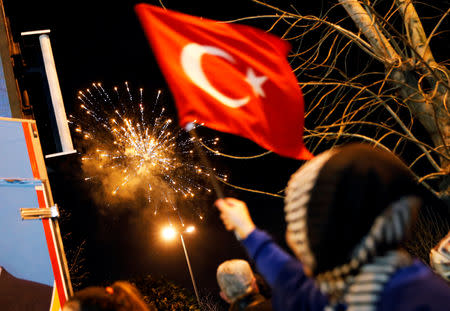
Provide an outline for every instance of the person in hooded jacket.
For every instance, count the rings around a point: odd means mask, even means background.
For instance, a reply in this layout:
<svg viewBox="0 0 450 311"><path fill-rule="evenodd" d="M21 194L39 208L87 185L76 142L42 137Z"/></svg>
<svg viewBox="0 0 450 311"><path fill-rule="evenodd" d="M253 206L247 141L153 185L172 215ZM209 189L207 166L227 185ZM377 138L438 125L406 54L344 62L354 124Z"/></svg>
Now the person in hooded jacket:
<svg viewBox="0 0 450 311"><path fill-rule="evenodd" d="M280 311L327 311L336 310L363 311L450 310L450 287L420 261L410 256L400 245L408 236L424 199L423 193L410 171L401 160L389 152L363 144L352 144L326 151L305 163L297 172L292 175L287 187L285 200L286 240L296 259L278 246L267 233L257 228L252 220L245 202L232 198L219 199L215 203L219 210L225 227L234 232L256 264L257 270L271 286L273 309Z"/></svg>

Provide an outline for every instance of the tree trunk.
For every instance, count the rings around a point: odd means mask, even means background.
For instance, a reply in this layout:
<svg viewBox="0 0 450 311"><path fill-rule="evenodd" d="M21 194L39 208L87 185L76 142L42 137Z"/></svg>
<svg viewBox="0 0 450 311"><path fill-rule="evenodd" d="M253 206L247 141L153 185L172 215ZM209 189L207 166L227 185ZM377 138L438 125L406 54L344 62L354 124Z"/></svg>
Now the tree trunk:
<svg viewBox="0 0 450 311"><path fill-rule="evenodd" d="M428 133L435 147L434 156L438 155L440 166L435 168L437 175L446 175L441 185L440 193L442 197L450 198L450 154L449 150L450 142L450 119L449 108L450 104L449 81L450 72L444 67L435 62L422 25L414 6L410 0L396 0L396 4L402 16L407 34L408 46L411 51L411 59L402 59L382 32L381 27L371 11L366 10L358 0L339 0L340 4L344 7L359 29L369 41L372 48L372 52L383 59L388 79L397 86L398 95L407 106L413 115L424 127ZM421 86L425 80L431 86L427 89Z"/></svg>

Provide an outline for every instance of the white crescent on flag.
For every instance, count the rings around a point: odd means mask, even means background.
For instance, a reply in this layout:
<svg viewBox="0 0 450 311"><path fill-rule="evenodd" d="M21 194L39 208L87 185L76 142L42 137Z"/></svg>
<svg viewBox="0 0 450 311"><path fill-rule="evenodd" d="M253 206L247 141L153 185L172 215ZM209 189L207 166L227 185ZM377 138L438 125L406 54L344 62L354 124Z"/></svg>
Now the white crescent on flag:
<svg viewBox="0 0 450 311"><path fill-rule="evenodd" d="M236 63L233 57L222 49L212 46L201 45L194 43L189 43L182 49L180 58L182 67L187 76L200 88L207 93L226 106L233 108L238 108L248 103L250 99L250 95L239 99L233 99L218 91L209 81L202 68L201 59L204 54L208 54L221 57L227 60L231 63ZM254 72L251 68L248 68L245 81L251 85L256 95L265 96L264 92L261 86L268 78L264 76L256 76Z"/></svg>

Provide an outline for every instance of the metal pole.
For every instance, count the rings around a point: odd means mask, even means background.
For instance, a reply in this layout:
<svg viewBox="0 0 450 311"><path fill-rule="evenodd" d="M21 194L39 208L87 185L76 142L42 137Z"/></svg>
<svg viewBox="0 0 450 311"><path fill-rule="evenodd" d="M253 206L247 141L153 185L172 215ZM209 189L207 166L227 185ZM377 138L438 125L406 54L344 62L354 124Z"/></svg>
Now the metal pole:
<svg viewBox="0 0 450 311"><path fill-rule="evenodd" d="M182 234L180 233L181 240L183 247L186 259L190 274L194 289L197 301L200 307L200 301L196 285L190 263L187 251Z"/></svg>
<svg viewBox="0 0 450 311"><path fill-rule="evenodd" d="M73 146L64 106L63 100L55 65L52 50L49 36L46 34L41 34L39 37L40 44L43 57L46 74L50 91L51 98L56 119L63 154L64 153L71 153L75 152Z"/></svg>
<svg viewBox="0 0 450 311"><path fill-rule="evenodd" d="M186 129L194 140L194 147L199 155L200 156L200 160L203 165L212 172L210 175L210 180L212 184L218 198L222 199L225 197L223 191L218 182L217 178L213 172L211 165L207 158L205 153L198 145L199 138L198 137L194 127L193 123L189 123L189 124L186 128Z"/></svg>

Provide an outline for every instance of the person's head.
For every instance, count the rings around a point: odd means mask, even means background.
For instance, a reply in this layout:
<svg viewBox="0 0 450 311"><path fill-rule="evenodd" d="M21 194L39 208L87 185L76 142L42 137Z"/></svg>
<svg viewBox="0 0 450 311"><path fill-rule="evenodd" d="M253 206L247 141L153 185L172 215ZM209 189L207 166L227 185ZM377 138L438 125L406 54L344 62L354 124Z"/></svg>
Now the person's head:
<svg viewBox="0 0 450 311"><path fill-rule="evenodd" d="M236 259L226 261L219 265L216 276L218 284L221 290L220 294L223 299L229 303L232 303L241 297L254 292L258 291L255 278L252 270L248 262L244 260Z"/></svg>
<svg viewBox="0 0 450 311"><path fill-rule="evenodd" d="M137 288L128 282L122 281L118 281L110 286L104 287L91 286L79 291L72 297L68 301L64 306L63 311L149 311L148 307L143 300Z"/></svg>
<svg viewBox="0 0 450 311"><path fill-rule="evenodd" d="M418 196L418 186L409 169L396 157L391 153L365 144L352 144L332 149L321 154L306 163L291 177L286 191L285 214L287 225L286 239L289 246L304 265L306 272L317 277L326 273L334 275L344 274L356 270L373 256L382 254L388 250L397 249L404 238L416 217L421 201Z"/></svg>

